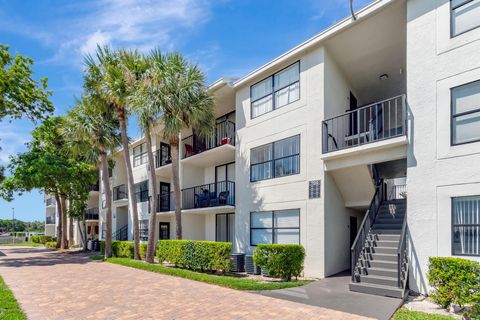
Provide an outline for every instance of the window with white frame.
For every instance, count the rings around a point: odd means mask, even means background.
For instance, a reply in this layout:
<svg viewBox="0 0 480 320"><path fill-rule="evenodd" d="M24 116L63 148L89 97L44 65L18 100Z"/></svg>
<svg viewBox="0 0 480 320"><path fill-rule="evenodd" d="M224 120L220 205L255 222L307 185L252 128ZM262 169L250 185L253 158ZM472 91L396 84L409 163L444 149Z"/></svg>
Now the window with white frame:
<svg viewBox="0 0 480 320"><path fill-rule="evenodd" d="M480 256L480 196L470 196L466 197L460 197L452 198L452 255Z"/></svg>
<svg viewBox="0 0 480 320"><path fill-rule="evenodd" d="M251 149L250 155L251 159L250 177L252 182L296 174L300 173L300 135L291 137Z"/></svg>
<svg viewBox="0 0 480 320"><path fill-rule="evenodd" d="M451 36L454 37L474 29L480 26L480 0L451 0Z"/></svg>
<svg viewBox="0 0 480 320"><path fill-rule="evenodd" d="M260 244L300 244L300 209L292 209L290 210L268 211L252 212L250 216L250 245L254 246Z"/></svg>
<svg viewBox="0 0 480 320"><path fill-rule="evenodd" d="M288 67L261 81L251 86L251 117L252 119L281 107L300 99L300 62L296 62Z"/></svg>
<svg viewBox="0 0 480 320"><path fill-rule="evenodd" d="M480 141L480 80L474 82L459 86L451 89L452 106L451 107L451 144L455 145L478 141Z"/></svg>
<svg viewBox="0 0 480 320"><path fill-rule="evenodd" d="M146 150L146 144L144 143L133 148L133 166L135 167L144 164L148 162L148 156Z"/></svg>

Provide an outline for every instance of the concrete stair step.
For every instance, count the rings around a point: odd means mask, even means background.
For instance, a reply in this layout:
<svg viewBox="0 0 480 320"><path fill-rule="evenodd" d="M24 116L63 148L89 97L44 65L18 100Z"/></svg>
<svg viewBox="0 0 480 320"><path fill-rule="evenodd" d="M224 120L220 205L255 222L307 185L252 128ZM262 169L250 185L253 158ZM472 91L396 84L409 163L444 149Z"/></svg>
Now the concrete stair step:
<svg viewBox="0 0 480 320"><path fill-rule="evenodd" d="M368 240L366 241L368 246L373 247L393 248L397 249L399 241L398 240L394 241L384 240Z"/></svg>
<svg viewBox="0 0 480 320"><path fill-rule="evenodd" d="M396 234L380 233L376 233L372 230L370 233L370 239L378 241L397 241L397 244L400 239L400 234Z"/></svg>
<svg viewBox="0 0 480 320"><path fill-rule="evenodd" d="M405 289L395 287L379 285L366 283L349 283L349 287L351 291L370 294L381 296L385 296L397 298L403 298L405 293Z"/></svg>
<svg viewBox="0 0 480 320"><path fill-rule="evenodd" d="M377 253L373 253L372 255L371 253L372 259L372 260L385 261L389 261L396 262L398 258L397 255L398 254L391 254Z"/></svg>
<svg viewBox="0 0 480 320"><path fill-rule="evenodd" d="M401 230L402 226L402 223L375 223L374 226L375 230L383 230L387 229L396 230Z"/></svg>
<svg viewBox="0 0 480 320"><path fill-rule="evenodd" d="M398 283L398 281L396 277L391 277L375 275L360 275L360 282L363 283L367 283L380 285L387 286L396 287Z"/></svg>
<svg viewBox="0 0 480 320"><path fill-rule="evenodd" d="M396 235L400 235L401 231L401 227L400 229L386 229L378 228L374 225L371 231L371 233L376 234L387 234Z"/></svg>
<svg viewBox="0 0 480 320"><path fill-rule="evenodd" d="M360 259L360 265L364 267L371 268L375 268L392 269L397 270L397 265L399 264L395 261L374 260L370 260Z"/></svg>
<svg viewBox="0 0 480 320"><path fill-rule="evenodd" d="M391 247L384 247L378 246L376 247L368 247L368 251L371 253L384 254L397 254L397 246Z"/></svg>
<svg viewBox="0 0 480 320"><path fill-rule="evenodd" d="M389 277L397 277L397 274L398 270L396 269L378 268L366 268L365 271L366 272L370 275L382 276Z"/></svg>

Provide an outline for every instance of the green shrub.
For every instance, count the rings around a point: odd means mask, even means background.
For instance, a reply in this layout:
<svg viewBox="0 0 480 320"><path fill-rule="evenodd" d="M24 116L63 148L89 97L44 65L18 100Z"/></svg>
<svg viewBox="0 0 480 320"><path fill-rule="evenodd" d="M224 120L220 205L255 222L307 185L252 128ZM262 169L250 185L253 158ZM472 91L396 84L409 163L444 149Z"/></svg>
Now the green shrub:
<svg viewBox="0 0 480 320"><path fill-rule="evenodd" d="M147 242L141 242L140 245L140 255L142 259L145 259L146 257L147 246Z"/></svg>
<svg viewBox="0 0 480 320"><path fill-rule="evenodd" d="M255 264L266 270L270 276L285 279L290 282L292 276L298 277L302 272L305 255L305 251L303 247L299 245L289 244L259 244L254 253L253 257Z"/></svg>
<svg viewBox="0 0 480 320"><path fill-rule="evenodd" d="M47 236L44 235L40 236L31 236L31 241L35 243L47 244L45 243L47 242L56 242L57 240L57 238L52 236Z"/></svg>
<svg viewBox="0 0 480 320"><path fill-rule="evenodd" d="M56 248L57 244L56 242L52 241L47 241L49 242L45 242L45 247L50 248Z"/></svg>
<svg viewBox="0 0 480 320"><path fill-rule="evenodd" d="M468 306L468 310L469 314L478 312L480 301L480 264L471 260L449 257L429 257L429 269L427 277L430 285L433 289L431 296L436 303L445 308L453 304L459 305L461 307ZM480 317L480 314L475 315Z"/></svg>
<svg viewBox="0 0 480 320"><path fill-rule="evenodd" d="M129 258L133 259L134 255L134 243L130 241L125 241L113 240L112 243L112 257L122 257ZM105 241L101 239L100 244L100 252L103 256L105 253Z"/></svg>
<svg viewBox="0 0 480 320"><path fill-rule="evenodd" d="M167 262L186 269L204 271L218 271L227 272L231 267L230 257L232 250L232 244L228 242L197 241L193 240L160 240L158 243L157 255L160 262Z"/></svg>
<svg viewBox="0 0 480 320"><path fill-rule="evenodd" d="M100 242L100 251L101 255L104 255L105 251L105 241L103 240L98 241Z"/></svg>

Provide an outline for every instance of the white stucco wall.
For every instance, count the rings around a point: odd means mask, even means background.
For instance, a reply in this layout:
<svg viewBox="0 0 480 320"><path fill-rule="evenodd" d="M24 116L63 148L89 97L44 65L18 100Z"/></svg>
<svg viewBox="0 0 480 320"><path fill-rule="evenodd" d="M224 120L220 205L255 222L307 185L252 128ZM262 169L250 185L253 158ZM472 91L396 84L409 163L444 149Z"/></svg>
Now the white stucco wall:
<svg viewBox="0 0 480 320"><path fill-rule="evenodd" d="M411 252L410 289L424 293L429 290L426 278L428 256L451 256L451 213L449 201L454 196L478 195L480 179L480 143L472 143L460 146L450 146L450 88L469 82L480 79L480 29L473 30L450 40L449 0L408 0L407 5L407 97L410 109L409 123L410 131L409 137L407 183L408 187L408 222L411 239Z"/></svg>

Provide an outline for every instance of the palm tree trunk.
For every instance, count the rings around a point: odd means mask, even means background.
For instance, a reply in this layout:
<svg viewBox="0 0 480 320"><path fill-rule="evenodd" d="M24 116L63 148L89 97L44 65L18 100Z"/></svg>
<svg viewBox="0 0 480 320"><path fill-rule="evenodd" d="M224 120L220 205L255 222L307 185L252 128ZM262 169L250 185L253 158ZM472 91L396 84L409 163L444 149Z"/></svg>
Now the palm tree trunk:
<svg viewBox="0 0 480 320"><path fill-rule="evenodd" d="M55 194L55 199L58 216L57 223L57 248L59 248L61 247L62 235L62 216L60 202L60 198L58 194Z"/></svg>
<svg viewBox="0 0 480 320"><path fill-rule="evenodd" d="M148 162L148 176L150 197L149 206L149 211L148 240L146 256L146 262L150 263L154 263L155 249L155 241L156 237L155 232L156 211L157 205L157 190L156 186L155 165L154 158L152 149L151 134L149 126L145 131L146 143Z"/></svg>
<svg viewBox="0 0 480 320"><path fill-rule="evenodd" d="M67 223L66 208L66 204L65 200L63 196L60 196L60 200L61 216L61 226L62 230L61 245L61 249L68 249L67 232Z"/></svg>
<svg viewBox="0 0 480 320"><path fill-rule="evenodd" d="M170 144L171 148L172 168L172 172L174 193L175 209L176 231L176 239L182 239L182 228L181 205L181 195L179 173L179 139L180 138L176 137L170 140Z"/></svg>
<svg viewBox="0 0 480 320"><path fill-rule="evenodd" d="M69 217L69 228L68 241L70 248L74 243L74 228L73 224L74 220L73 217Z"/></svg>
<svg viewBox="0 0 480 320"><path fill-rule="evenodd" d="M130 209L130 211L133 217L133 226L134 248L134 260L141 260L140 256L139 245L139 225L137 204L136 197L134 191L134 184L132 168L129 151L129 146L126 126L125 109L117 105L116 109L119 121L120 127L121 138L126 169L127 179L128 194Z"/></svg>
<svg viewBox="0 0 480 320"><path fill-rule="evenodd" d="M106 211L106 227L105 250L105 258L110 258L112 255L112 194L110 188L110 184L108 172L108 167L107 154L103 149L100 153L100 157L101 169L102 173L101 175L103 192L105 193Z"/></svg>

